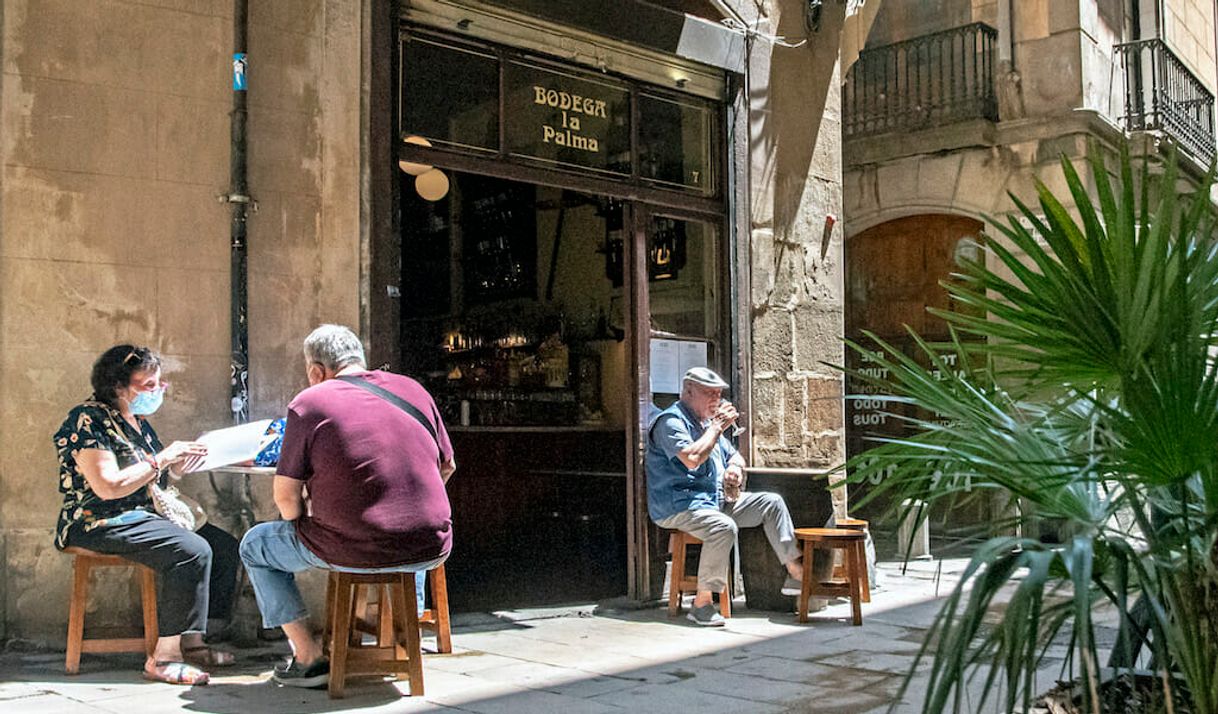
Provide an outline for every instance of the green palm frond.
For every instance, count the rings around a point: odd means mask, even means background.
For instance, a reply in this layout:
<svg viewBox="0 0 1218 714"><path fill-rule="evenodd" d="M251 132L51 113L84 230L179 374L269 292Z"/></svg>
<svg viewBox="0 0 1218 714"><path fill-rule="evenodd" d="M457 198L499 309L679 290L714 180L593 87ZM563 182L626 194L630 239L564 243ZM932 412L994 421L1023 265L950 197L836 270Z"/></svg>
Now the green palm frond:
<svg viewBox="0 0 1218 714"><path fill-rule="evenodd" d="M845 371L889 400L907 435L874 439L875 446L846 464L850 483L874 482L863 500L884 499L903 517L906 499L950 503L972 489L1019 502L1014 524L1033 515L1062 520L1070 537L1059 547L1007 536L983 542L935 622L921 656L932 659L925 711L973 711L989 701L1009 712L1027 708L1038 692L1035 675L1052 640L1070 642L1069 675L1081 678L1086 711L1100 711L1100 679L1114 671L1101 661L1092 614L1098 604L1116 611L1119 624L1117 655L1134 651L1144 630L1154 665L1186 684L1195 713L1218 714L1218 238L1208 191L1212 176L1185 191L1173 157L1153 169L1147 160L1136 170L1125 147L1110 170L1103 152L1093 145L1086 179L1064 158L1061 167L1069 195L1058 197L1038 182L1036 210L1014 199L1019 217L996 223L982 259L969 263L945 285L957 310L932 310L952 331L948 343L931 344L911 332L914 353L908 355L873 335L848 346L885 369ZM981 685L982 703L965 701L969 683Z"/></svg>

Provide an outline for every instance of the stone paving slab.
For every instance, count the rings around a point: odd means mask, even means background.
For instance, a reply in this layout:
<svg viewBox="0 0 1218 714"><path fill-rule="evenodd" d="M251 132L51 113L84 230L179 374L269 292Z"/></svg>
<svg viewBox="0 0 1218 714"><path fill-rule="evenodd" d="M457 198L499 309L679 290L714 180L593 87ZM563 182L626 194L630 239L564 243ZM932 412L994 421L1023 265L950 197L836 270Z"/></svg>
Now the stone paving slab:
<svg viewBox="0 0 1218 714"><path fill-rule="evenodd" d="M870 604L864 605L864 626L849 625L849 604L835 601L802 626L791 613L753 612L739 606L725 628L700 628L681 618L669 619L664 608L614 609L613 604L460 616L455 621L453 655L425 654L425 697L407 697L408 682L349 680L345 700L329 700L325 692L282 688L268 681L271 667L288 652L285 643L238 651L239 664L231 670L220 670L208 687L187 688L144 682L139 675L141 660L137 655L84 655L80 676L62 675L62 653L0 654L0 710L6 714L76 714L154 714L185 711L218 714L257 714L261 712L481 712L644 713L699 710L722 712L810 712L840 714L881 711L895 699L904 674L920 646L928 616L951 587L947 579L936 584L927 572L905 575L889 570ZM916 711L923 691L915 684L896 711Z"/></svg>

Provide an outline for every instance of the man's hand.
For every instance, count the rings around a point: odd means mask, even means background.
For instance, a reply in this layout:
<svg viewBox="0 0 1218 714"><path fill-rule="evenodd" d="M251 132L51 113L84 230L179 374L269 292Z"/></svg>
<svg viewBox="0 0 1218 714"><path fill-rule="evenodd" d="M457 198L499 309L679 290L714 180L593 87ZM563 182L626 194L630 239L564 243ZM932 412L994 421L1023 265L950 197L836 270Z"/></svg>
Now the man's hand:
<svg viewBox="0 0 1218 714"><path fill-rule="evenodd" d="M720 433L724 432L735 423L739 416L739 414L735 407L730 402L722 401L716 411L711 418L711 424L715 426Z"/></svg>
<svg viewBox="0 0 1218 714"><path fill-rule="evenodd" d="M726 470L724 476L724 483L726 487L733 487L738 488L743 484L744 478L744 473L742 468L735 464L731 464Z"/></svg>

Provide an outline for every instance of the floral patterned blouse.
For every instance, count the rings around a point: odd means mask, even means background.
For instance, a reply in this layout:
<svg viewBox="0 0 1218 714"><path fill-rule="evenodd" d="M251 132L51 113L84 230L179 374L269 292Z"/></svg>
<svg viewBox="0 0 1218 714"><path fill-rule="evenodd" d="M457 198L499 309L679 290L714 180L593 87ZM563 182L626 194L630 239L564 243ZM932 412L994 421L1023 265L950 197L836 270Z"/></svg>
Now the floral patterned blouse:
<svg viewBox="0 0 1218 714"><path fill-rule="evenodd" d="M83 449L101 449L113 452L120 470L140 461L152 461L162 448L160 441L147 419L138 416L139 430L130 425L117 410L103 402L88 400L73 408L54 436L59 462L59 490L65 496L56 527L55 546L60 549L66 547L69 530L74 523L81 522L85 531L104 525L121 514L135 511L154 512L148 490L144 487L122 498L105 501L95 494L76 465L76 454Z"/></svg>

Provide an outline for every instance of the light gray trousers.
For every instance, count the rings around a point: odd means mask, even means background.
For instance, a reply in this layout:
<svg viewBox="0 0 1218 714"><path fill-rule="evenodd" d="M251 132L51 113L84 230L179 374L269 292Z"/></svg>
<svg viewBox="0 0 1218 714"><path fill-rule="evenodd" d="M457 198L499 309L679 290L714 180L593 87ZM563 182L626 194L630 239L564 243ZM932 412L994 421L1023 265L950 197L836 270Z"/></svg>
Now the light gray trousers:
<svg viewBox="0 0 1218 714"><path fill-rule="evenodd" d="M711 509L688 510L658 521L657 525L666 529L683 531L703 541L698 570L698 590L721 591L726 585L731 551L739 528L762 526L772 548L783 565L800 558L800 551L796 542L792 520L784 500L780 495L769 492L742 492L736 503L724 503L719 510Z"/></svg>

